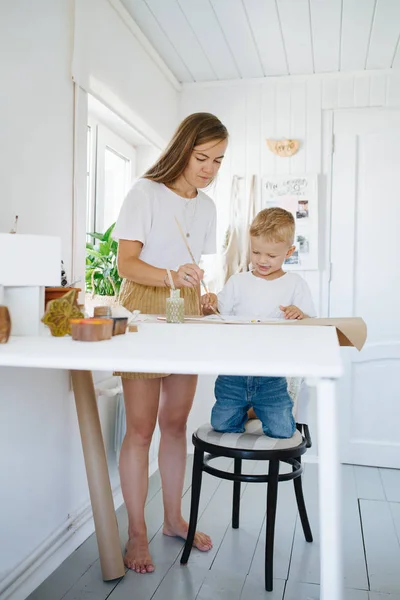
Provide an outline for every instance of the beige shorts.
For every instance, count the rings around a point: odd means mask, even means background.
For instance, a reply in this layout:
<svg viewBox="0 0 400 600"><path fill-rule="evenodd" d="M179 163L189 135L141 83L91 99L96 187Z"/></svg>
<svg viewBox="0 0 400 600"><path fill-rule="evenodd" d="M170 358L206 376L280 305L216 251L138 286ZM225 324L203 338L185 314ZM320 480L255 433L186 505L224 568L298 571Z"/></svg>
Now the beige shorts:
<svg viewBox="0 0 400 600"><path fill-rule="evenodd" d="M124 279L121 285L119 297L119 303L130 311L139 310L144 314L150 314L165 315L166 309L166 300L169 295L169 289L165 287L146 286ZM181 295L184 299L185 303L185 315L200 315L200 307L199 292L197 288L181 288ZM113 373L127 379L151 379L167 377L170 374L150 373L117 372Z"/></svg>

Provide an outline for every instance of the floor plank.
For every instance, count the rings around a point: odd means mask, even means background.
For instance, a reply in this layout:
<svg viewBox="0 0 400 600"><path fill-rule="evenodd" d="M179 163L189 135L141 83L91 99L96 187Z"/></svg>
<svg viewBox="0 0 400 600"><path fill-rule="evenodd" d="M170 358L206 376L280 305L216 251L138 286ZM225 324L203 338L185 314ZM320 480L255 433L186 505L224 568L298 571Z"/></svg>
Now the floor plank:
<svg viewBox="0 0 400 600"><path fill-rule="evenodd" d="M400 600L400 595L394 594L384 594L373 592L369 592L369 600Z"/></svg>
<svg viewBox="0 0 400 600"><path fill-rule="evenodd" d="M369 585L365 556L363 534L358 501L355 475L353 466L349 465L342 465L342 517L343 525L342 530L344 570L344 586L352 589L369 590Z"/></svg>
<svg viewBox="0 0 400 600"><path fill-rule="evenodd" d="M49 586L48 579L30 596L28 600L79 600L90 596L98 600L105 600L119 582L107 583L102 581L95 533L83 544L93 551L89 556L94 558L89 565L79 552L83 567L74 571L64 563L71 560L76 564L76 551L55 571L64 574L63 578L55 576ZM149 478L149 487L145 509L145 516L148 529L148 539L152 540L163 524L163 510L161 490L161 482L159 470ZM125 506L123 505L117 510L117 518L122 549L127 541L127 526L128 520ZM184 482L184 491L187 491L191 484L191 475L193 460L193 456L188 456ZM66 579L65 572L69 572Z"/></svg>
<svg viewBox="0 0 400 600"><path fill-rule="evenodd" d="M355 479L356 481L357 495L359 499L376 500L385 500L385 494L378 468L359 466L354 466Z"/></svg>
<svg viewBox="0 0 400 600"><path fill-rule="evenodd" d="M307 464L303 478L303 488L306 506L314 541L311 543L306 543L299 521L296 521L296 525L292 553L289 572L289 578L295 581L313 583L319 583L319 534L318 511L318 470L317 465Z"/></svg>
<svg viewBox="0 0 400 600"><path fill-rule="evenodd" d="M379 471L381 478L385 494L386 499L390 502L400 502L400 470L394 469L383 469L382 467Z"/></svg>
<svg viewBox="0 0 400 600"><path fill-rule="evenodd" d="M202 585L196 600L214 600L218 597L218 600L240 600L245 580L245 576L241 573L237 574L231 570L227 571L212 568L213 569L209 571Z"/></svg>
<svg viewBox="0 0 400 600"><path fill-rule="evenodd" d="M213 568L222 542L228 529L231 529L231 518L233 487L233 483L226 480L218 480L220 484L211 502L210 502L198 521L198 529L210 533L213 543L213 548L207 553L192 550L189 560L189 565L200 568ZM248 472L252 472L257 463L253 461L249 461ZM243 485L241 490L242 496L246 490L246 485ZM232 472L233 466L232 462L230 469Z"/></svg>
<svg viewBox="0 0 400 600"><path fill-rule="evenodd" d="M370 500L360 500L360 509L362 518L368 574L369 574L370 588L372 591L388 593L400 593L400 546L394 529L394 525L390 508L387 502L383 502Z"/></svg>
<svg viewBox="0 0 400 600"><path fill-rule="evenodd" d="M256 548L261 529L264 521L266 509L266 483L249 483L242 494L240 508L240 520L238 529L233 529L230 524L227 529L213 564L213 570L225 571L237 574L243 574L243 582L250 568ZM257 465L253 472L255 474L266 474L266 463L261 461ZM229 506L226 510L231 511L232 499Z"/></svg>
<svg viewBox="0 0 400 600"><path fill-rule="evenodd" d="M219 555L221 544L227 532L231 530L231 513L233 486L232 482L217 479L219 486L214 495L198 521L198 529L211 533L213 542L213 549L206 553L193 550L190 556L188 566L178 568L187 569L197 576L193 578L189 573L186 577L190 582L191 587L185 586L186 593L185 600L191 600L202 597L198 594L207 594L206 590L201 591L204 583L200 576L204 572L208 575L210 567L216 572L216 559ZM176 571L176 565L171 569L154 597L154 600L164 600L164 585L167 585L167 589L173 589L174 583L173 579ZM233 462L226 459L219 459L212 463L221 469L225 461L225 469L233 470ZM257 465L256 461L248 461L247 472L253 472ZM183 500L183 513L188 512L189 506L187 494ZM205 589L211 588L218 579L210 578ZM242 573L237 579L241 581L240 588L244 583L246 573ZM242 485L242 497L246 491L246 485ZM219 573L224 573L222 569L218 569ZM234 584L238 587L238 580ZM201 495L203 499L204 490Z"/></svg>
<svg viewBox="0 0 400 600"><path fill-rule="evenodd" d="M281 579L273 579L273 592L266 592L264 586L264 582L257 578L255 579L249 574L246 579L241 593L240 600L283 600L283 596L285 588L286 581Z"/></svg>
<svg viewBox="0 0 400 600"><path fill-rule="evenodd" d="M117 585L119 580L115 580L110 582L103 582L102 577L101 570L99 561L96 561L92 567L86 571L84 575L74 584L62 599L65 600L85 600L90 597L94 600L102 600L108 598Z"/></svg>
<svg viewBox="0 0 400 600"><path fill-rule="evenodd" d="M231 528L232 483L204 474L200 504L199 529L211 534L215 546L208 554L193 549L187 566L181 566L179 562L183 544L181 540L162 535L163 509L159 471L151 477L145 510L151 551L157 568L154 574L144 575L128 572L121 581L104 583L101 578L96 539L94 535L78 548L27 600L155 600L316 600L320 598L319 577L318 470L317 465L307 464L303 480L307 508L315 541L311 545L305 542L298 516L292 482L279 484L274 559L274 591L268 594L264 588L264 565L266 484L242 484L240 528L236 531ZM345 581L345 600L400 600L400 471L344 465L342 469L343 483L343 513ZM189 516L191 496L192 456L190 456L185 474L182 508L185 518ZM127 514L124 505L117 512L122 548L127 538ZM248 472L265 472L266 463L249 461ZM233 470L232 459L219 459L213 463L221 468ZM368 593L366 558L371 589Z"/></svg>
<svg viewBox="0 0 400 600"><path fill-rule="evenodd" d="M88 569L98 561L98 548L95 536L91 536L76 550L39 586L29 596L26 600L58 600L64 597L71 588L85 573Z"/></svg>
<svg viewBox="0 0 400 600"><path fill-rule="evenodd" d="M128 571L126 575L117 586L113 592L110 600L149 600L154 596L169 571L182 551L183 543L181 539L164 536L160 527L160 529L151 541L149 546L156 569L154 573L143 575ZM206 474L203 477L202 491L200 501L199 511L201 515L208 505L216 492L222 481ZM190 493L186 493L183 499L182 504L184 512L188 512L190 505ZM217 459L226 466L233 462L228 459ZM104 600L101 598L96 598L96 600Z"/></svg>
<svg viewBox="0 0 400 600"><path fill-rule="evenodd" d="M320 600L320 586L315 584L303 583L288 580L284 596L284 600ZM369 600L368 593L367 591L354 589L345 588L344 593L344 600ZM392 600L388 598L387 600Z"/></svg>
<svg viewBox="0 0 400 600"><path fill-rule="evenodd" d="M213 562L230 521L230 515L227 509L232 498L232 482L217 479L205 474L201 494L201 503L207 504L201 513L198 522L198 529L211 534L213 542L213 548L208 552L203 552L193 549L186 567L179 564L180 554L176 557L176 561L168 572L154 596L152 600L164 600L164 594L174 590L176 576L179 587L185 591L185 600L195 600L203 582ZM233 460L223 458L213 461L215 467L232 471L233 467ZM190 505L190 494L186 493L182 503L184 515L188 516ZM215 483L214 493L210 496L205 485L206 481Z"/></svg>
<svg viewBox="0 0 400 600"><path fill-rule="evenodd" d="M297 516L298 512L296 503L294 490L292 482L280 482L278 492L278 498L275 529L274 556L274 577L280 579L285 580L288 576L291 555ZM264 586L265 554L265 519L264 519L249 574L251 578L260 581L261 586ZM266 490L264 487L264 502L266 502Z"/></svg>
<svg viewBox="0 0 400 600"><path fill-rule="evenodd" d="M344 581L345 586L352 589L368 590L368 581L365 560L361 525L359 515L357 495L353 468L350 464L342 467L342 517L343 537L345 541L343 545ZM308 464L306 469L304 479L304 492L307 509L314 538L314 542L310 544L305 541L299 522L297 522L289 575L289 579L306 583L318 584L320 580L320 558L318 492L318 470L317 465Z"/></svg>
<svg viewBox="0 0 400 600"><path fill-rule="evenodd" d="M94 565L98 560L98 549L96 537L93 533L85 542L62 563L26 600L57 600L65 597L67 593L92 566L97 574L99 567ZM146 505L154 498L161 488L161 482L159 470L149 478L149 488ZM127 519L125 506L121 506L117 513L120 534L121 538L127 526ZM188 456L188 467L189 473L192 466L192 459ZM149 518L152 523L151 514L155 514L152 509Z"/></svg>
<svg viewBox="0 0 400 600"><path fill-rule="evenodd" d="M183 566L177 560L169 570L151 600L195 600L197 597L202 584L209 572L209 568L199 567L189 564Z"/></svg>
<svg viewBox="0 0 400 600"><path fill-rule="evenodd" d="M394 525L394 527L397 537L399 543L400 545L400 503L389 503L389 505Z"/></svg>
<svg viewBox="0 0 400 600"><path fill-rule="evenodd" d="M153 560L156 566L155 572L148 574L141 574L135 573L129 570L113 591L110 600L150 600L153 596L176 559L182 548L182 543L179 539L165 536L159 531L150 543L150 549ZM95 600L107 600L99 596L95 596ZM82 600L78 598L75 600Z"/></svg>

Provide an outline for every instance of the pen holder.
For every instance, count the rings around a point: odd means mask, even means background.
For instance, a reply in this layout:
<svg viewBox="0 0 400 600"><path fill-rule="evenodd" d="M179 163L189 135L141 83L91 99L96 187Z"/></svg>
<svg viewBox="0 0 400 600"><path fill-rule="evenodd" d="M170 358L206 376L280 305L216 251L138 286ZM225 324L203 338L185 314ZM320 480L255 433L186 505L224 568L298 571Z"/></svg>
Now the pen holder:
<svg viewBox="0 0 400 600"><path fill-rule="evenodd" d="M166 319L167 323L184 323L184 299L180 297L180 289L170 290L170 297L166 299Z"/></svg>

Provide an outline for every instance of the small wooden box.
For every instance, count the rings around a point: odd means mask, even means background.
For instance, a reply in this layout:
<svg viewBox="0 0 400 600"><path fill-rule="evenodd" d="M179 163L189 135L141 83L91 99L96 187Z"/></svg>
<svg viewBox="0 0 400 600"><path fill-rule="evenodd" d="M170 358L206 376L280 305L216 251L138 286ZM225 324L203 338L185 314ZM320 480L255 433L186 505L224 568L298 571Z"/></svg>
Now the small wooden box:
<svg viewBox="0 0 400 600"><path fill-rule="evenodd" d="M118 335L125 334L126 332L128 322L128 318L126 317L112 317L113 323L114 323L113 332L113 336Z"/></svg>

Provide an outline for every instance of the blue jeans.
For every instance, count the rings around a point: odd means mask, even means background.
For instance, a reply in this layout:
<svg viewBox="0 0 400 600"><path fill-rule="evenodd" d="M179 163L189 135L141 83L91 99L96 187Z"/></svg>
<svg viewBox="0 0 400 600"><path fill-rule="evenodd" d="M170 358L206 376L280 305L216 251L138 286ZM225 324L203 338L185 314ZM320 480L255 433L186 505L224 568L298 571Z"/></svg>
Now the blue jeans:
<svg viewBox="0 0 400 600"><path fill-rule="evenodd" d="M288 393L286 377L226 376L221 374L216 380L215 389L215 395L216 401L212 410L211 419L211 424L216 431L223 432L234 432L241 433L245 431L245 424L247 420L247 411L252 407L262 423L263 431L266 435L275 438L290 438L294 434L296 426L292 411L293 407L293 402Z"/></svg>

